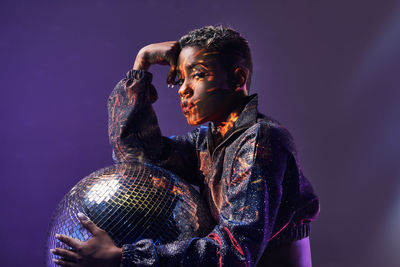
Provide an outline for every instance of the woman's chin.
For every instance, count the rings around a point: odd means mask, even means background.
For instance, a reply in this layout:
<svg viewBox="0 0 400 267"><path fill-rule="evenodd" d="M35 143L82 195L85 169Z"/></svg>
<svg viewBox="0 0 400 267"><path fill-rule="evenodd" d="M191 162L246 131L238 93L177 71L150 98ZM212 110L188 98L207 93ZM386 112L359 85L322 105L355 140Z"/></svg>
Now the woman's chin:
<svg viewBox="0 0 400 267"><path fill-rule="evenodd" d="M197 126L201 124L201 122L188 120L187 121L190 126Z"/></svg>
<svg viewBox="0 0 400 267"><path fill-rule="evenodd" d="M193 119L189 117L186 117L187 121L188 124L192 126L197 126L202 124L207 121L204 119Z"/></svg>

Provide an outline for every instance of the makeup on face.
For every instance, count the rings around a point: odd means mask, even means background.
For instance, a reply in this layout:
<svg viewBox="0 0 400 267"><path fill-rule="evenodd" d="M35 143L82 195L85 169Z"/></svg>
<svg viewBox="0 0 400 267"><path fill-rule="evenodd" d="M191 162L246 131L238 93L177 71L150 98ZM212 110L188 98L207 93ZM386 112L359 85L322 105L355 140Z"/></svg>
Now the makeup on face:
<svg viewBox="0 0 400 267"><path fill-rule="evenodd" d="M215 51L209 51L195 47L184 47L181 52L178 59L177 76L178 78L177 83L180 87L178 92L180 96L182 110L187 120L190 125L197 125L209 121L216 121L221 120L223 113L226 112L226 101L230 100L227 97L233 92L229 88L226 72L220 66Z"/></svg>

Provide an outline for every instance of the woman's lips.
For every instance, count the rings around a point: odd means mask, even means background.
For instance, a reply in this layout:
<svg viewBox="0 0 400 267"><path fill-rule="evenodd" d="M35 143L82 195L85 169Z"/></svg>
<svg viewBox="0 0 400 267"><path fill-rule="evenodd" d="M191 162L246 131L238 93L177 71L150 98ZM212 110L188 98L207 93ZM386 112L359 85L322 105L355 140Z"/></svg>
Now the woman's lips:
<svg viewBox="0 0 400 267"><path fill-rule="evenodd" d="M195 106L193 104L187 101L181 103L181 108L182 110L185 115L189 113L191 113L191 109Z"/></svg>
<svg viewBox="0 0 400 267"><path fill-rule="evenodd" d="M186 115L190 113L191 113L191 107L184 107L183 109L182 107L183 114Z"/></svg>

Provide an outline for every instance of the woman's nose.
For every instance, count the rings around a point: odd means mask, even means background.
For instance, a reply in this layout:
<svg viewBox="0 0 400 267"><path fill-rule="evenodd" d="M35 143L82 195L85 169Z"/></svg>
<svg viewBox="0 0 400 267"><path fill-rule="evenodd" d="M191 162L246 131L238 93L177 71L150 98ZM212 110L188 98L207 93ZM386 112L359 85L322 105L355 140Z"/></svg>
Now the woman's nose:
<svg viewBox="0 0 400 267"><path fill-rule="evenodd" d="M179 94L181 98L188 98L192 96L193 92L193 90L188 86L186 82L184 82L181 86L179 90L178 89L178 94Z"/></svg>

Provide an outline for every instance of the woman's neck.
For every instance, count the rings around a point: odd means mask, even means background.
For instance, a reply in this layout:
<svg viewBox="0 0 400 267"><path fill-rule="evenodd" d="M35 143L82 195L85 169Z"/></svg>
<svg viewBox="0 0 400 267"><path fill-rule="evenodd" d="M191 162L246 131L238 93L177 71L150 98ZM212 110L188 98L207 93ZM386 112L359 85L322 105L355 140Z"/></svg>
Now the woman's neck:
<svg viewBox="0 0 400 267"><path fill-rule="evenodd" d="M242 111L247 103L247 97L242 97L236 100L234 104L234 109L233 107L230 113L229 111L225 117L225 119L220 122L213 122L216 126L222 137L224 137L227 132L233 127L239 116Z"/></svg>

